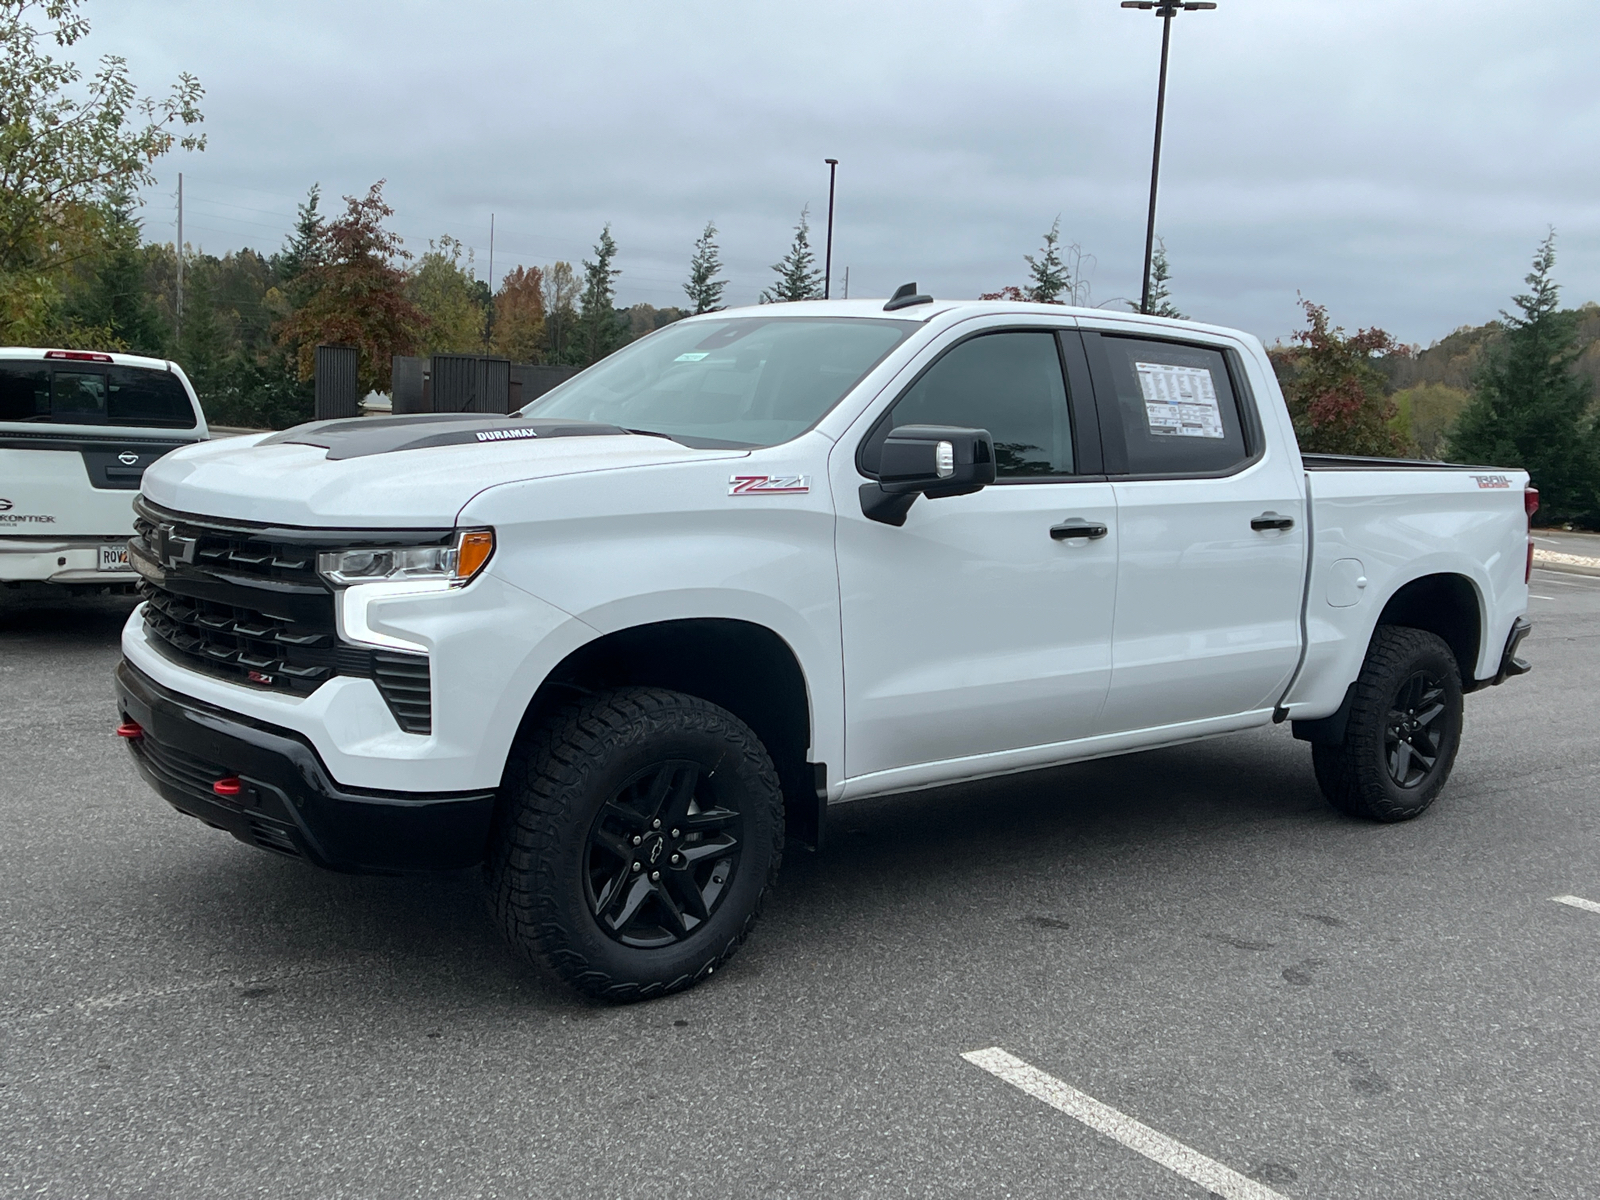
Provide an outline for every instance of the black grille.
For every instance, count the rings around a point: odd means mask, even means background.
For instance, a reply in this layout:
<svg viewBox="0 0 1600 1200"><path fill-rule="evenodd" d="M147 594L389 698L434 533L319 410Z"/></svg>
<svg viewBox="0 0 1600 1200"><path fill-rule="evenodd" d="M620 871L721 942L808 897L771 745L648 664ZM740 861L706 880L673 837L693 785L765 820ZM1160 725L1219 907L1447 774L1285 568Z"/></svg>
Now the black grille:
<svg viewBox="0 0 1600 1200"><path fill-rule="evenodd" d="M145 628L164 652L186 667L250 686L307 696L335 675L372 678L402 731L421 734L431 733L431 683L428 656L354 646L339 640L334 610L335 596L314 569L318 549L370 540L369 536L317 532L316 541L295 542L274 530L217 526L157 509L140 498L130 552L142 574L138 589L145 602Z"/></svg>
<svg viewBox="0 0 1600 1200"><path fill-rule="evenodd" d="M143 760L148 768L165 782L187 793L209 800L216 800L212 784L231 773L220 766L204 761L168 745L158 743L148 738L135 738L128 742L135 754Z"/></svg>

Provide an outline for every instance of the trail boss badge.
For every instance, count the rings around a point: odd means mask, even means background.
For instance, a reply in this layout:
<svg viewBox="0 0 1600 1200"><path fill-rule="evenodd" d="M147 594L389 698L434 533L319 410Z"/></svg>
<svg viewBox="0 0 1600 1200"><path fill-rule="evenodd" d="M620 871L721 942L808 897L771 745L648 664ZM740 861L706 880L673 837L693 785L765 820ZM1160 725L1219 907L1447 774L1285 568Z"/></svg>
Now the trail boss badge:
<svg viewBox="0 0 1600 1200"><path fill-rule="evenodd" d="M735 475L730 478L729 495L765 495L807 493L810 488L810 475Z"/></svg>

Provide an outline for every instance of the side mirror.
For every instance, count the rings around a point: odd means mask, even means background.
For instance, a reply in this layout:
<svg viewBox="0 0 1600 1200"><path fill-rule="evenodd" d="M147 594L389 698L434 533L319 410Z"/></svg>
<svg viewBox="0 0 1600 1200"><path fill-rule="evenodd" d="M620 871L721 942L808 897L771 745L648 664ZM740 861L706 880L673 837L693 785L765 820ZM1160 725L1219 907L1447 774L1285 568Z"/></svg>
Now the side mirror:
<svg viewBox="0 0 1600 1200"><path fill-rule="evenodd" d="M932 499L971 494L996 481L996 465L991 435L985 430L947 426L909 425L891 430L883 444L879 465L879 480L861 486L860 497L865 517L896 526L903 525L910 508L920 494Z"/></svg>

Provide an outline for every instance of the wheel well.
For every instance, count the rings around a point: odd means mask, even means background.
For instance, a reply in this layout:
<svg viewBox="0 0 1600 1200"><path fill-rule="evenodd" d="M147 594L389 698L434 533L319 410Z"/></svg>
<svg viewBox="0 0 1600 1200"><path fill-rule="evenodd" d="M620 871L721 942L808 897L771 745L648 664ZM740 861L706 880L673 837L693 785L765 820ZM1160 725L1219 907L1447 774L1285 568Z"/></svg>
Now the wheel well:
<svg viewBox="0 0 1600 1200"><path fill-rule="evenodd" d="M1456 659L1464 687L1470 691L1476 683L1476 669L1481 641L1481 619L1476 590L1467 578L1454 574L1439 574L1414 580L1402 587L1386 604L1376 624L1412 627L1436 634L1449 645Z"/></svg>
<svg viewBox="0 0 1600 1200"><path fill-rule="evenodd" d="M552 670L533 697L523 720L523 729L538 722L576 696L623 685L657 686L697 696L727 709L749 725L771 754L782 784L791 836L808 845L819 845L821 768L813 768L806 759L812 742L810 703L804 674L790 646L769 628L731 618L668 621L629 628L603 636L577 649Z"/></svg>

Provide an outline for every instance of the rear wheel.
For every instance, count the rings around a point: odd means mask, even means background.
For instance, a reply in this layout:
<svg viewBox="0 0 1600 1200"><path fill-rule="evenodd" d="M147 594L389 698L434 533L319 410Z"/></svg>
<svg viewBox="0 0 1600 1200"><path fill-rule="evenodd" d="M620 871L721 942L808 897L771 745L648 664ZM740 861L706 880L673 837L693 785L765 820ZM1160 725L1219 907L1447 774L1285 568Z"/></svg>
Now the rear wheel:
<svg viewBox="0 0 1600 1200"><path fill-rule="evenodd" d="M1448 779L1460 741L1463 712L1463 692L1459 671L1452 650L1436 635L1408 627L1382 626L1377 630L1356 683L1343 743L1312 745L1315 774L1326 799L1349 815L1390 822L1415 818L1428 808Z"/></svg>
<svg viewBox="0 0 1600 1200"><path fill-rule="evenodd" d="M752 928L781 859L784 826L781 793L771 758L755 734L733 714L705 700L661 689L632 687L591 696L520 738L508 764L487 871L491 903L504 933L513 946L556 978L594 997L622 1001L667 994L706 978L733 954Z"/></svg>

